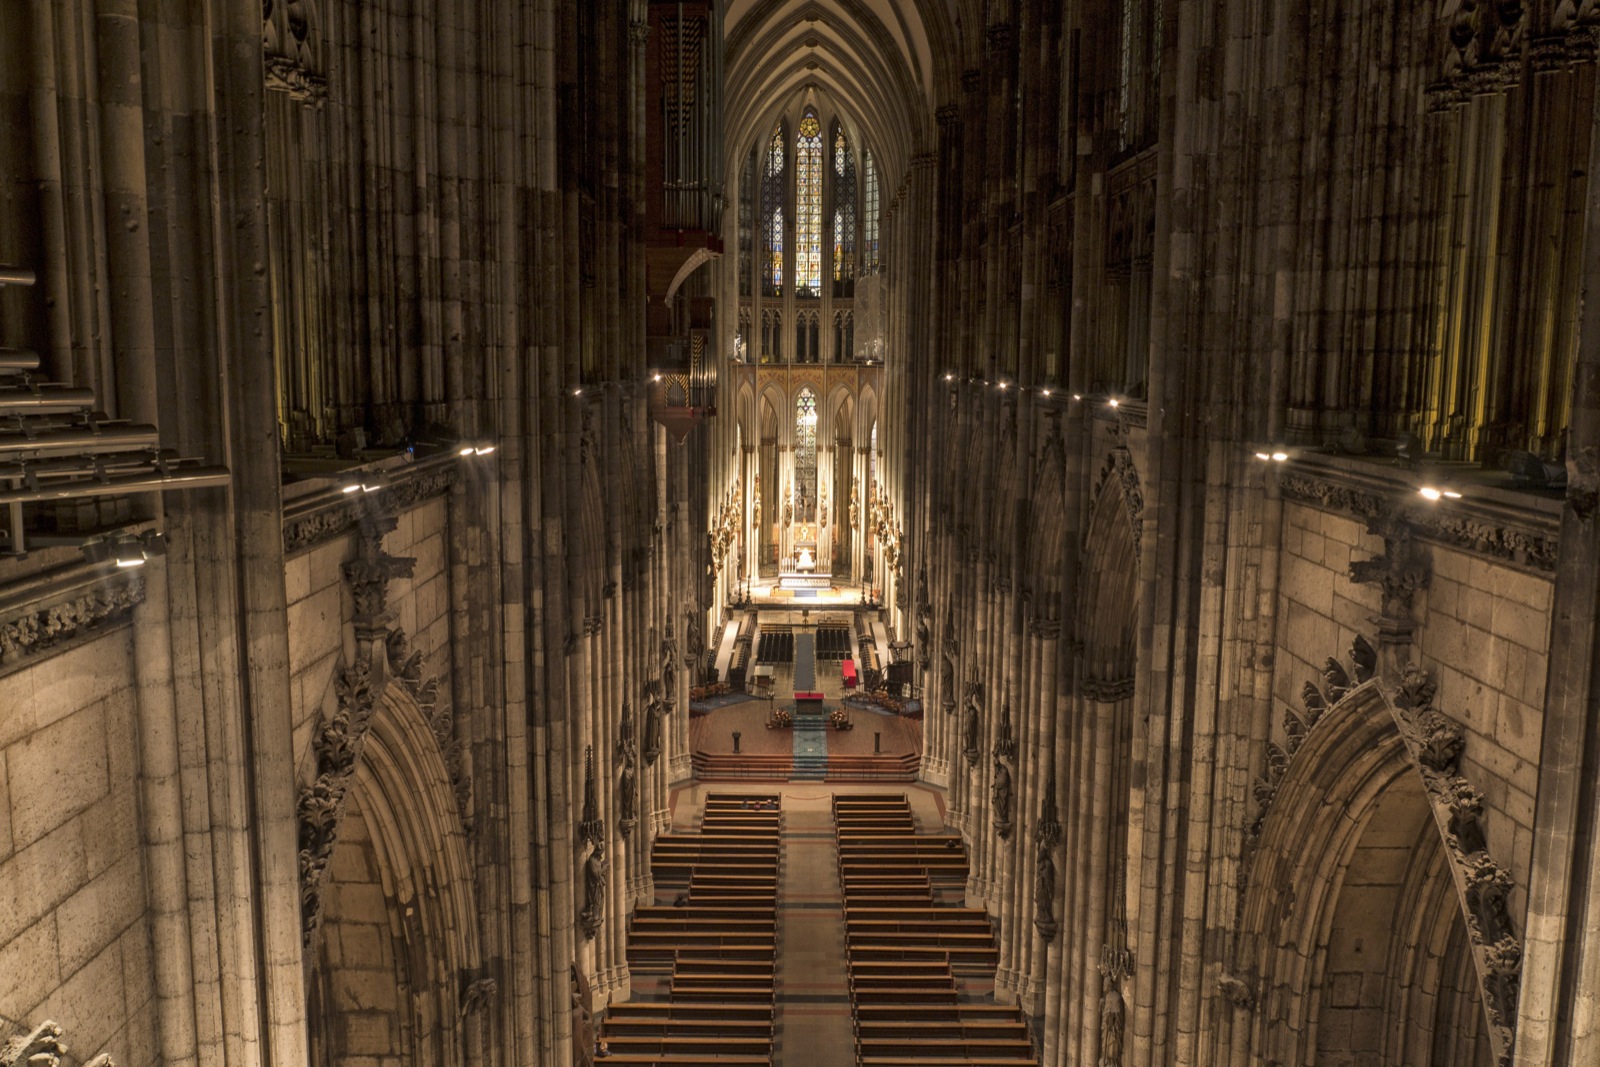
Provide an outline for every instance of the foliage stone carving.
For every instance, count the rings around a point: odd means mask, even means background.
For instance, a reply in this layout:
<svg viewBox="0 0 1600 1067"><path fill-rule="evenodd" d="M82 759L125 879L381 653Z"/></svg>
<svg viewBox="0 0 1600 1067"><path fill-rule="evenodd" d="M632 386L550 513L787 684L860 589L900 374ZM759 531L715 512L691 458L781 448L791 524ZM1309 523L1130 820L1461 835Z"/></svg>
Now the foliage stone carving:
<svg viewBox="0 0 1600 1067"><path fill-rule="evenodd" d="M376 696L370 663L363 659L341 670L335 681L337 708L333 716L322 723L313 740L316 763L315 779L301 791L298 804L300 869L303 941L309 950L322 921L324 880L344 810L349 784L361 752L372 715Z"/></svg>

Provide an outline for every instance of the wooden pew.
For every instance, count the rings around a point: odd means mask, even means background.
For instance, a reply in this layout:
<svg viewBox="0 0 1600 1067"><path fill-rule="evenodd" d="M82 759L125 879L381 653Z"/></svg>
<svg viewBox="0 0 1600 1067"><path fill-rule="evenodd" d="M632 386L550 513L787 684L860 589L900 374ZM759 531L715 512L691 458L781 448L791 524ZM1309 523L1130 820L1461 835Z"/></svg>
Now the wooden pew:
<svg viewBox="0 0 1600 1067"><path fill-rule="evenodd" d="M952 1043L948 1038L928 1037L915 1037L870 1039L858 1038L858 1047L863 1065L868 1062L868 1057L895 1056L927 1063L926 1057L949 1057ZM1026 1039L994 1037L965 1039L960 1042L962 1058L952 1061L959 1063L982 1062L980 1057L991 1057L1008 1062L1035 1057L1032 1042Z"/></svg>
<svg viewBox="0 0 1600 1067"><path fill-rule="evenodd" d="M897 977L923 975L927 974L949 976L949 966L943 961L886 961L857 960L849 962L849 973L852 978Z"/></svg>
<svg viewBox="0 0 1600 1067"><path fill-rule="evenodd" d="M707 1067L706 1056L701 1053L643 1053L632 1051L617 1052L613 1050L611 1056L604 1061L614 1067L660 1067L660 1065L691 1064L697 1067ZM714 1062L715 1067L771 1067L770 1054L761 1056L731 1055L719 1055Z"/></svg>
<svg viewBox="0 0 1600 1067"><path fill-rule="evenodd" d="M699 1055L703 1064L705 1056L739 1055L746 1056L759 1056L770 1055L770 1037L752 1036L621 1036L614 1038L608 1032L606 1038L613 1054L654 1055L659 1059L669 1056Z"/></svg>
<svg viewBox="0 0 1600 1067"><path fill-rule="evenodd" d="M846 908L846 933L868 933L913 934L931 932L981 932L987 934L993 932L990 920L985 913L976 909L941 907L931 907L920 909L909 915L898 910Z"/></svg>
<svg viewBox="0 0 1600 1067"><path fill-rule="evenodd" d="M895 960L928 960L948 957L953 970L969 973L992 972L998 962L998 950L991 945L965 944L952 940L941 940L935 943L911 946L899 940L881 944L852 942L850 946L851 955L864 960L890 961Z"/></svg>
<svg viewBox="0 0 1600 1067"><path fill-rule="evenodd" d="M608 1030L610 1022L623 1018L635 1020L646 1019L667 1020L690 1019L723 1019L772 1023L773 1013L771 1008L760 1004L723 1003L707 1002L687 1003L631 1001L624 1003L611 1005L606 1009L600 1025L602 1032Z"/></svg>
<svg viewBox="0 0 1600 1067"><path fill-rule="evenodd" d="M862 1005L857 1010L858 1022L881 1021L901 1022L912 1026L919 1020L934 1022L956 1019L979 1021L987 1019L1004 1020L1020 1020L1020 1015L1017 1006L986 1003L967 1003L954 1006L907 1004L902 1005L884 1004Z"/></svg>
<svg viewBox="0 0 1600 1067"><path fill-rule="evenodd" d="M638 1018L625 1015L609 1015L604 1024L604 1032L608 1040L613 1043L623 1037L674 1037L721 1036L772 1041L773 1023L769 1013L769 1018L752 1020L721 1017L711 1018ZM902 1036L897 1033L886 1033L887 1037Z"/></svg>
<svg viewBox="0 0 1600 1067"><path fill-rule="evenodd" d="M670 983L669 992L673 1003L693 1002L763 1004L770 1010L774 997L773 988L747 985L737 986L716 982L704 983L675 979Z"/></svg>
<svg viewBox="0 0 1600 1067"><path fill-rule="evenodd" d="M892 1005L913 1004L956 1006L958 1002L958 993L953 984L947 989L911 985L905 986L861 989L852 993L856 1005Z"/></svg>
<svg viewBox="0 0 1600 1067"><path fill-rule="evenodd" d="M965 1044L968 1040L987 1041L998 1039L1010 1041L1029 1041L1027 1026L1020 1018L981 1021L945 1020L860 1020L857 1025L858 1034L863 1044L876 1040L919 1037L942 1038L949 1044Z"/></svg>
<svg viewBox="0 0 1600 1067"><path fill-rule="evenodd" d="M694 902L682 907L666 905L642 905L635 909L634 921L661 919L676 920L755 923L765 922L770 924L776 920L775 904L769 900L762 904L751 906L731 906L719 901ZM863 915L862 918L879 918L885 916Z"/></svg>
<svg viewBox="0 0 1600 1067"><path fill-rule="evenodd" d="M846 896L854 892L864 892L877 889L892 889L896 891L923 889L931 891L931 880L925 870L892 872L867 872L848 876L841 884Z"/></svg>

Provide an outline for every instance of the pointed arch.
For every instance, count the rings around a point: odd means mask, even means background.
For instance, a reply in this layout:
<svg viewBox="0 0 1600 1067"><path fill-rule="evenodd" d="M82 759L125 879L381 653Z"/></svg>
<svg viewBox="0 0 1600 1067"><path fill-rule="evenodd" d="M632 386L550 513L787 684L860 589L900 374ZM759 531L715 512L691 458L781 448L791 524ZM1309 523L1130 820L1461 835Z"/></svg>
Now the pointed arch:
<svg viewBox="0 0 1600 1067"><path fill-rule="evenodd" d="M823 276L822 233L824 173L822 129L816 108L807 106L798 125L795 146L795 195L796 213L794 251L795 292L798 297L820 297Z"/></svg>
<svg viewBox="0 0 1600 1067"><path fill-rule="evenodd" d="M345 819L330 862L326 910L308 997L309 1023L317 1063L380 1053L370 1043L383 1041L391 1061L410 1067L460 1067L468 1062L468 1029L477 1024L469 989L484 977L473 894L473 873L451 773L439 748L434 730L448 727L448 715L434 723L407 687L391 680L377 702L350 785Z"/></svg>
<svg viewBox="0 0 1600 1067"><path fill-rule="evenodd" d="M854 154L847 132L838 118L832 122L830 141L832 157L833 191L831 216L832 224L832 254L831 273L834 296L840 298L853 297L856 266L857 182Z"/></svg>
<svg viewBox="0 0 1600 1067"><path fill-rule="evenodd" d="M1408 745L1399 712L1383 681L1375 678L1344 691L1331 706L1308 705L1305 717L1290 711L1285 723L1297 723L1283 747L1269 746L1268 770L1256 792L1266 806L1246 842L1234 966L1239 999L1271 997L1272 1010L1254 1013L1249 1038L1251 1061L1311 1062L1352 1024L1383 1035L1380 1063L1439 1066L1495 1063L1494 1042L1509 1049L1509 1031L1496 1032L1466 923L1466 909L1449 840L1430 796L1429 771ZM1335 984L1365 986L1358 1005L1331 990ZM1456 815L1451 823L1462 842L1482 832ZM1401 873L1385 869L1398 856L1409 865ZM1477 864L1494 868L1485 851Z"/></svg>
<svg viewBox="0 0 1600 1067"><path fill-rule="evenodd" d="M782 296L785 270L785 185L788 164L788 141L785 121L779 118L767 140L762 162L761 207L761 290L764 297Z"/></svg>
<svg viewBox="0 0 1600 1067"><path fill-rule="evenodd" d="M863 196L863 273L870 274L876 272L880 265L879 232L880 224L881 198L878 171L871 149L867 148L863 152L864 191Z"/></svg>

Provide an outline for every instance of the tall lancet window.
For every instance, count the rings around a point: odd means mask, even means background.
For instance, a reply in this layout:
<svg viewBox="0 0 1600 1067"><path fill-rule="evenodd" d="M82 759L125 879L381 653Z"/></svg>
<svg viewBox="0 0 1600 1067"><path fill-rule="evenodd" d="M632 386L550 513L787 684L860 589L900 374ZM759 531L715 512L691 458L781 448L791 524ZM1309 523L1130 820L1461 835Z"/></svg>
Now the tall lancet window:
<svg viewBox="0 0 1600 1067"><path fill-rule="evenodd" d="M870 431L868 461L868 497L869 503L877 500L878 484L878 425L876 419L872 424Z"/></svg>
<svg viewBox="0 0 1600 1067"><path fill-rule="evenodd" d="M864 271L869 274L879 268L879 212L880 204L878 178L871 150L865 150L863 157L865 200L863 215Z"/></svg>
<svg viewBox="0 0 1600 1067"><path fill-rule="evenodd" d="M836 119L833 124L833 169L834 173L833 202L833 280L835 297L849 297L853 295L855 263L857 194L856 187L856 168L846 134L841 124Z"/></svg>
<svg viewBox="0 0 1600 1067"><path fill-rule="evenodd" d="M816 522L817 486L817 424L818 420L816 395L807 387L802 389L796 400L795 455L795 522Z"/></svg>
<svg viewBox="0 0 1600 1067"><path fill-rule="evenodd" d="M821 295L822 275L822 223L823 155L820 123L814 111L808 109L800 122L797 143L796 168L796 198L797 212L795 245L796 294L800 296L817 297Z"/></svg>
<svg viewBox="0 0 1600 1067"><path fill-rule="evenodd" d="M775 127L765 155L761 196L762 240L764 247L762 262L762 291L764 296L775 297L782 294L784 272L784 174L786 166L786 137L781 120Z"/></svg>
<svg viewBox="0 0 1600 1067"><path fill-rule="evenodd" d="M750 297L752 289L756 170L757 150L752 146L743 171L740 184L738 217L739 233L739 292L741 296Z"/></svg>

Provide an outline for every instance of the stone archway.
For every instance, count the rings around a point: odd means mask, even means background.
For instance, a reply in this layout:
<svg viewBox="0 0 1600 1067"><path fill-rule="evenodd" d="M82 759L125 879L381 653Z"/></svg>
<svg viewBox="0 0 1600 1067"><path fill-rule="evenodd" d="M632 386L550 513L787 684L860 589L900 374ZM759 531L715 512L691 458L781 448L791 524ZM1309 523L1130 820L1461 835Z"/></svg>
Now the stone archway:
<svg viewBox="0 0 1600 1067"><path fill-rule="evenodd" d="M1508 880L1489 857L1476 810L1476 795L1454 774L1462 736L1431 704L1432 688L1411 675L1401 683L1371 679L1372 650L1358 640L1356 679L1331 659L1324 675L1325 689L1307 684L1304 713L1286 712L1286 744L1269 746L1267 772L1256 788L1264 809L1247 836L1234 973L1221 976L1222 992L1237 1010L1234 1026L1244 1028L1217 1062L1244 1064L1279 1062L1335 1067L1480 1067L1509 1062L1511 1030L1494 1025L1507 1011L1489 993L1505 979L1493 977L1489 944L1510 934L1502 897Z"/></svg>
<svg viewBox="0 0 1600 1067"><path fill-rule="evenodd" d="M322 886L322 916L311 949L308 1009L313 1063L320 1067L380 1063L406 1067L454 1067L473 1062L483 1043L476 1016L496 986L481 969L467 843L450 775L421 707L405 687L390 683L377 700L349 786Z"/></svg>
<svg viewBox="0 0 1600 1067"><path fill-rule="evenodd" d="M1142 739L1134 712L1137 651L1139 557L1136 516L1126 483L1103 478L1089 517L1079 586L1077 631L1084 641L1077 660L1071 750L1075 760L1066 773L1075 794L1066 804L1075 814L1068 830L1069 878L1077 899L1067 903L1084 935L1071 946L1064 984L1079 991L1065 1007L1071 1014L1067 1042L1087 1062L1119 1063L1132 961L1129 933L1135 918L1130 909L1130 886L1138 886L1137 856L1130 853L1142 839L1142 810L1133 772L1141 763Z"/></svg>

